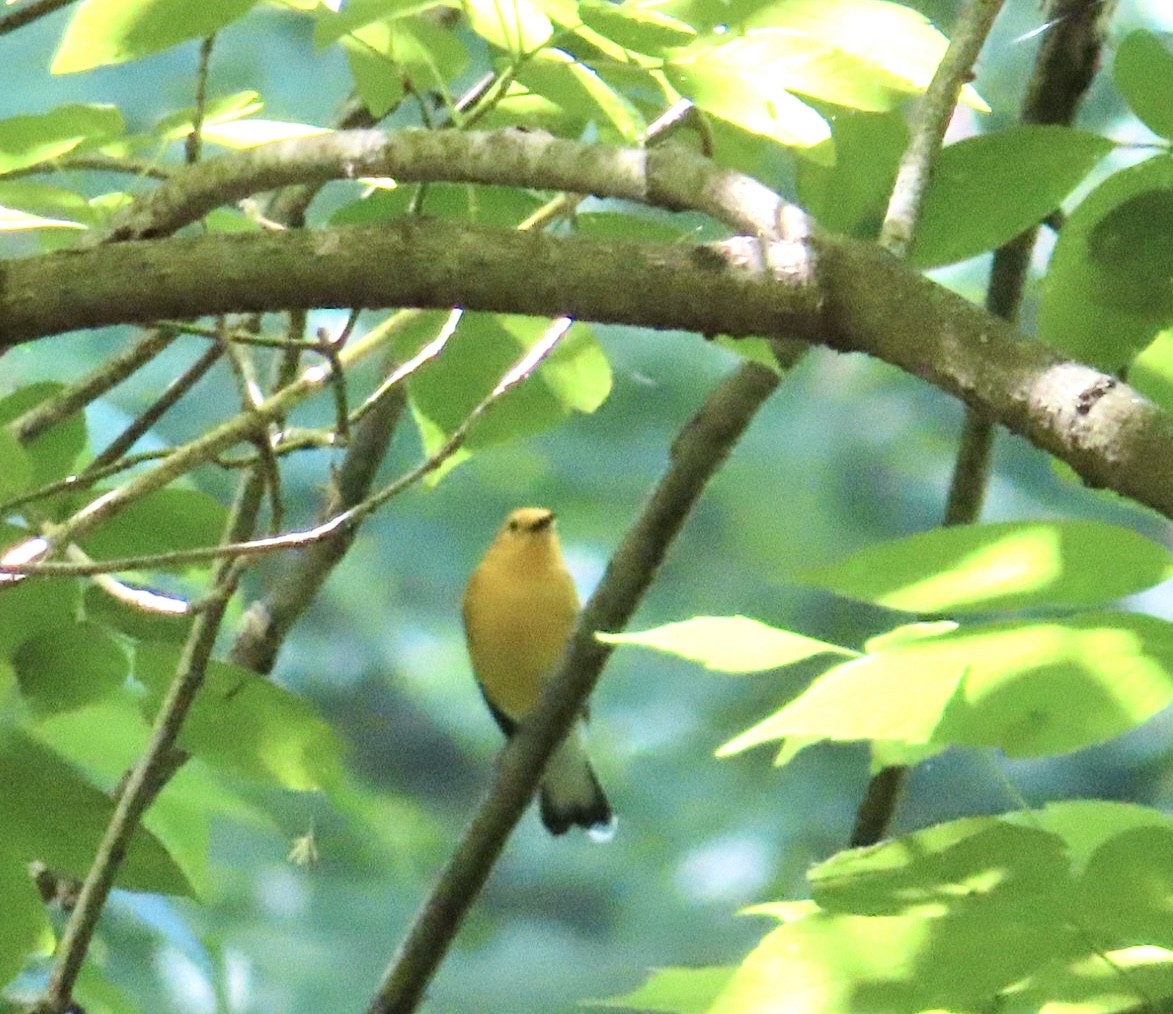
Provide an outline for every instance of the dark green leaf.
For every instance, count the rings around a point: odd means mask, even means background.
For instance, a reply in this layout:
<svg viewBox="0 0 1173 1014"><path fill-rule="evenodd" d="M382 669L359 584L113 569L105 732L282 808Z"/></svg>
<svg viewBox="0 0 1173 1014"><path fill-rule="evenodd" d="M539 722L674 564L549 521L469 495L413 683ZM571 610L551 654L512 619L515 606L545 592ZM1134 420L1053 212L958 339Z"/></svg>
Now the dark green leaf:
<svg viewBox="0 0 1173 1014"><path fill-rule="evenodd" d="M945 148L936 162L908 259L919 268L958 262L998 247L1048 216L1113 147L1112 142L1097 134L1056 126L1024 126L971 138Z"/></svg>
<svg viewBox="0 0 1173 1014"><path fill-rule="evenodd" d="M1117 49L1113 68L1115 84L1137 117L1154 133L1168 139L1173 139L1173 56L1155 33L1139 28L1126 36Z"/></svg>
<svg viewBox="0 0 1173 1014"><path fill-rule="evenodd" d="M0 838L0 852L7 862L19 862L21 866L38 859L51 868L79 878L85 875L115 807L112 799L88 783L79 773L56 754L16 729L0 729L0 809L5 815L5 833ZM115 883L129 889L175 894L191 894L189 881L153 835L140 827L135 833Z"/></svg>
<svg viewBox="0 0 1173 1014"><path fill-rule="evenodd" d="M332 730L308 702L249 670L225 663L210 662L202 687L180 735L179 745L210 764L242 776L297 790L329 788L337 782L341 769L341 745ZM146 708L153 715L175 675L181 654L178 647L143 643L135 651L135 674L148 688Z"/></svg>
<svg viewBox="0 0 1173 1014"><path fill-rule="evenodd" d="M120 645L97 624L83 622L62 624L24 641L12 658L22 692L40 712L70 710L105 696L122 686L129 671L129 660Z"/></svg>

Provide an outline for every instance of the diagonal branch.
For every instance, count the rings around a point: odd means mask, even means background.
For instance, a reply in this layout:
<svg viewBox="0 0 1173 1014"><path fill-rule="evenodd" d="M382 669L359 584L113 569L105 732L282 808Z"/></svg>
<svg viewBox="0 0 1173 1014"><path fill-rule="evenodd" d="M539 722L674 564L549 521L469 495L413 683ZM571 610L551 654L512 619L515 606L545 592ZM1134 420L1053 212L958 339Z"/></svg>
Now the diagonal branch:
<svg viewBox="0 0 1173 1014"><path fill-rule="evenodd" d="M761 405L778 384L779 376L765 367L746 362L719 386L673 442L669 467L613 555L602 580L585 607L561 661L544 688L535 710L502 752L494 781L391 963L368 1010L370 1014L403 1014L412 1011L446 952L510 834L535 791L546 761L570 728L598 680L612 648L595 640L595 632L623 629L709 478L720 466Z"/></svg>

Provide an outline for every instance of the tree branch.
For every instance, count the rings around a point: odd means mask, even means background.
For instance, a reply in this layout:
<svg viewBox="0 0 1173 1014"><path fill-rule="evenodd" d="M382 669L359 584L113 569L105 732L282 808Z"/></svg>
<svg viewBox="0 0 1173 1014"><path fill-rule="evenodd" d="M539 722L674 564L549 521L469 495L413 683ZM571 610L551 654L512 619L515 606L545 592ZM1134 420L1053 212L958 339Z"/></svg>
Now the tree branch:
<svg viewBox="0 0 1173 1014"><path fill-rule="evenodd" d="M509 129L497 132L408 130L386 133L374 130L353 130L272 143L179 169L166 181L116 219L108 239L112 241L161 237L197 220L216 208L264 191L297 184L321 185L332 180L350 180L362 177L393 177L399 181L464 182L564 191L625 199L675 210L697 209L741 232L774 237L782 221L793 239L807 231L806 217L759 182L681 147L666 145L645 149L619 148L559 139L544 133Z"/></svg>
<svg viewBox="0 0 1173 1014"><path fill-rule="evenodd" d="M615 552L599 585L584 608L563 657L544 688L536 707L502 752L492 784L394 958L368 1010L370 1014L404 1014L413 1010L490 872L495 861L537 787L545 762L575 721L598 680L612 648L595 640L595 632L623 629L705 485L729 453L760 406L778 384L779 376L765 367L746 362L719 386L678 436L672 447L670 466Z"/></svg>
<svg viewBox="0 0 1173 1014"><path fill-rule="evenodd" d="M418 306L513 312L737 335L797 337L844 351L865 352L932 383L1068 463L1093 487L1109 487L1173 518L1173 419L1123 383L1090 367L1064 361L1047 347L1019 336L1010 325L909 268L875 246L837 237L770 243L744 237L698 247L603 242L487 229L438 221L405 221L379 228L326 230L305 234L214 236L123 244L4 263L7 282L0 295L0 344L73 328L134 320L296 306ZM175 453L155 471L136 477L116 501L156 488L245 438L258 421L279 415L326 385L326 371L317 368L266 401L256 418L237 417ZM340 353L347 364L370 351L353 342ZM61 300L42 300L45 290L61 293Z"/></svg>

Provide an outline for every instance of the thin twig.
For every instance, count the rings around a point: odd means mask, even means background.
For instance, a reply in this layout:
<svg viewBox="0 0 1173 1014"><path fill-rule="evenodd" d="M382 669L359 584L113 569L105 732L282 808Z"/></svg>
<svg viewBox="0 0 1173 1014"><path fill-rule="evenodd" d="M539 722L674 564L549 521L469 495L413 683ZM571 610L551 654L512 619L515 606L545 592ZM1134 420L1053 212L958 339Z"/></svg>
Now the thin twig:
<svg viewBox="0 0 1173 1014"><path fill-rule="evenodd" d="M974 65L1004 0L968 0L959 14L951 42L919 105L909 141L899 167L879 240L881 246L902 258L907 253L931 175L931 171L962 89L971 76Z"/></svg>
<svg viewBox="0 0 1173 1014"><path fill-rule="evenodd" d="M166 553L89 563L33 562L26 557L0 564L0 575L27 576L82 576L131 570L154 569L216 559L248 557L292 549L302 549L351 529L387 502L444 464L464 443L473 427L498 400L529 377L553 351L570 328L570 319L564 318L554 322L543 337L536 343L505 373L492 390L467 415L438 450L418 465L354 505L307 530L276 536ZM52 532L44 543L61 541L66 535L71 537L92 528L92 516L102 513L103 503L101 498ZM111 492L119 495L119 503L132 496L137 499L140 492L127 493L124 488ZM159 488L153 478L149 488Z"/></svg>
<svg viewBox="0 0 1173 1014"><path fill-rule="evenodd" d="M206 109L207 87L210 59L216 36L214 32L202 40L199 53L196 77L196 90L194 100L194 110L191 129L184 140L185 162L190 165L200 161L202 146L202 131Z"/></svg>
<svg viewBox="0 0 1173 1014"><path fill-rule="evenodd" d="M168 385L164 392L123 430L89 465L86 470L100 469L120 458L172 408L215 364L223 353L223 346L216 345L210 347L178 377Z"/></svg>
<svg viewBox="0 0 1173 1014"><path fill-rule="evenodd" d="M150 331L135 345L106 361L85 377L67 387L56 395L36 405L8 424L8 431L21 443L27 443L58 424L120 383L162 352L175 340L177 333L169 328L157 328Z"/></svg>
<svg viewBox="0 0 1173 1014"><path fill-rule="evenodd" d="M715 473L760 407L779 382L778 374L757 364L745 363L719 385L673 442L669 467L612 557L602 580L583 610L567 648L545 686L535 709L503 750L490 787L389 966L368 1009L368 1014L404 1014L414 1009L537 786L545 763L579 714L598 680L611 649L594 638L597 631L618 631L625 626L710 477Z"/></svg>

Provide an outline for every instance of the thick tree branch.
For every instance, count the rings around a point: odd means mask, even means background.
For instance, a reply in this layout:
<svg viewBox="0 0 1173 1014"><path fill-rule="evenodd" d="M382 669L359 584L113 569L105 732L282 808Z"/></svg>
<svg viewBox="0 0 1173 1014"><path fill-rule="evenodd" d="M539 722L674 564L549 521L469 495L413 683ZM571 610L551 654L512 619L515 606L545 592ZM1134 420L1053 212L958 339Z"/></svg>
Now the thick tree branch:
<svg viewBox="0 0 1173 1014"><path fill-rule="evenodd" d="M392 962L368 1010L370 1014L404 1014L413 1010L480 890L509 835L535 791L545 763L582 710L612 649L595 639L595 632L623 629L709 478L719 467L780 378L772 370L747 362L718 387L673 443L670 466L613 555L600 584L586 604L562 659L543 689L537 706L502 752L492 786L471 821Z"/></svg>
<svg viewBox="0 0 1173 1014"><path fill-rule="evenodd" d="M330 230L300 235L236 235L122 244L7 263L0 301L0 345L77 327L208 313L318 306L413 306L516 312L724 334L798 337L845 351L866 352L932 383L1070 464L1093 487L1109 487L1173 518L1173 419L1116 379L1091 368L1064 361L1047 347L1020 337L1010 325L924 277L874 246L840 238L816 237L804 243L768 243L743 237L699 247L620 244L482 229L436 221L408 221L377 229ZM244 438L244 428L225 424L173 466L181 471ZM320 376L270 398L273 413L287 410L323 385ZM58 292L51 305L37 294Z"/></svg>

